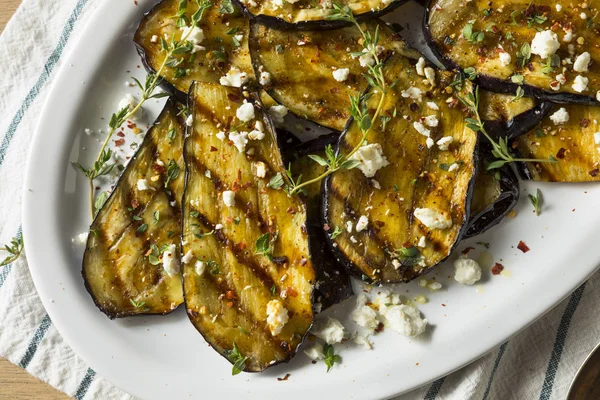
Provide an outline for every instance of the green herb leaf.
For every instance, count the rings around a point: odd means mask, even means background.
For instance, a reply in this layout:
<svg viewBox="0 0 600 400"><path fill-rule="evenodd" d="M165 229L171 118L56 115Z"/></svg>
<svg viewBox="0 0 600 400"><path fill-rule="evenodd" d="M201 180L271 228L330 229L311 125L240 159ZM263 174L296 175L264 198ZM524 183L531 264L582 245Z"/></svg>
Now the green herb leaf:
<svg viewBox="0 0 600 400"><path fill-rule="evenodd" d="M232 371L232 375L234 376L242 372L245 368L248 357L243 356L240 351L235 342L233 342L233 349L228 351L227 357L233 364Z"/></svg>
<svg viewBox="0 0 600 400"><path fill-rule="evenodd" d="M277 173L276 175L271 178L267 186L268 187L274 189L278 189L280 188L284 185L284 181L283 177L281 173Z"/></svg>
<svg viewBox="0 0 600 400"><path fill-rule="evenodd" d="M536 191L536 195L529 194L528 197L534 208L534 213L535 211L536 216L539 216L541 212L542 205L542 201L541 192L538 188Z"/></svg>
<svg viewBox="0 0 600 400"><path fill-rule="evenodd" d="M140 308L144 306L147 303L143 302L136 302L135 300L131 299L130 298L130 303L136 308Z"/></svg>
<svg viewBox="0 0 600 400"><path fill-rule="evenodd" d="M342 228L338 227L336 227L334 231L330 234L330 237L332 240L336 238L345 231Z"/></svg>
<svg viewBox="0 0 600 400"><path fill-rule="evenodd" d="M5 245L3 249L1 247L0 250L8 253L8 254L0 264L0 266L5 266L17 260L20 256L24 248L23 237L20 235L17 236L12 238L10 244L11 245Z"/></svg>
<svg viewBox="0 0 600 400"><path fill-rule="evenodd" d="M141 224L137 229L138 234L139 233L143 233L147 231L148 227L148 224L144 223L145 224Z"/></svg>
<svg viewBox="0 0 600 400"><path fill-rule="evenodd" d="M341 363L342 359L339 355L335 354L333 346L329 344L324 344L323 348L324 356L324 361L327 367L327 372L329 372L331 368L336 364L334 363Z"/></svg>

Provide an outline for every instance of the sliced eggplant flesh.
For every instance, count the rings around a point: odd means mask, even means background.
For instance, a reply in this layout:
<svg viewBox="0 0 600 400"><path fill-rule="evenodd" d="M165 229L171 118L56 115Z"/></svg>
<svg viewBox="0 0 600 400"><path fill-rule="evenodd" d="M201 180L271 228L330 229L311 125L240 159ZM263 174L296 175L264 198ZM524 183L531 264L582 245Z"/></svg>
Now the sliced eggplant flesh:
<svg viewBox="0 0 600 400"><path fill-rule="evenodd" d="M471 208L471 215L468 229L464 237L465 239L471 237L479 235L501 222L507 215L517 205L520 193L518 178L510 167L506 165L498 169L487 171L485 165L491 161L486 159L490 153L488 146L481 145L483 149L479 153L486 156L480 156L480 163L476 177Z"/></svg>
<svg viewBox="0 0 600 400"><path fill-rule="evenodd" d="M356 19L360 21L373 19L392 11L407 1L405 0L344 0L336 2L325 0L319 2L304 0L290 1L272 0L234 0L249 14L257 20L264 24L285 30L329 30L349 26L348 22L330 19L334 12L334 3L343 7L348 7Z"/></svg>
<svg viewBox="0 0 600 400"><path fill-rule="evenodd" d="M262 82L265 90L272 96L274 100L288 108L291 113L325 127L339 131L343 129L349 117L350 97L362 94L369 85L362 75L366 71L358 57L353 58L351 53L360 53L363 49L361 32L355 27L349 27L332 31L282 31L251 20L249 45L256 75L268 74L269 79ZM410 49L386 23L380 20L375 20L364 23L364 29L374 35L376 29L379 25L379 45L383 47L381 58L385 59L394 51L408 56L419 57L418 53Z"/></svg>
<svg viewBox="0 0 600 400"><path fill-rule="evenodd" d="M91 225L83 261L83 275L86 287L98 308L110 318L114 318L142 314L168 314L183 302L180 267L180 246L181 216L180 209L184 183L183 162L183 142L185 127L174 101L169 101L153 126L146 135L138 151L126 167L115 188Z"/></svg>
<svg viewBox="0 0 600 400"><path fill-rule="evenodd" d="M531 159L547 159L551 156L556 158L558 162L551 163L543 162L531 162L520 164L518 171L524 178L538 181L555 182L583 182L600 181L600 107L576 105L556 105L547 118L538 126L525 135L520 137L515 144L520 157ZM568 115L568 121L564 121Z"/></svg>
<svg viewBox="0 0 600 400"><path fill-rule="evenodd" d="M244 99L239 89L208 83L197 82L191 87L189 106L193 121L184 146L186 165L186 186L183 204L183 253L187 261L184 265L184 291L188 316L193 324L215 350L245 372L262 371L270 366L290 359L296 352L313 320L313 286L316 280L310 253L306 222L306 207L299 197L291 197L280 187L287 180L273 125L257 99Z"/></svg>
<svg viewBox="0 0 600 400"><path fill-rule="evenodd" d="M557 1L541 0L534 1L524 0L493 4L483 0L468 1L458 0L430 0L425 17L425 35L434 52L448 67L465 69L473 68L481 85L489 90L515 94L519 86L525 95L566 103L598 104L600 87L600 22L596 16L600 10L597 4L589 3L585 9L572 2L561 0Z"/></svg>
<svg viewBox="0 0 600 400"><path fill-rule="evenodd" d="M455 93L448 93L440 81L433 87L419 77L413 61L396 54L386 65L384 70L386 82L397 82L385 95L381 115L392 118L384 125L379 119L374 121L367 137L370 148L364 148L362 159L373 161L380 170L368 169L364 162L355 169L337 171L326 180L323 207L324 222L340 233L329 241L333 251L350 274L369 282L407 282L428 271L447 258L466 231L477 162L477 134L467 127L463 119L467 116L459 105ZM338 143L338 153L348 154L361 143L362 134L356 122L351 120ZM367 108L372 116L380 98L380 93L369 92ZM440 145L436 144L428 148L424 128L435 143L444 138ZM369 174L373 177L368 179L363 170Z"/></svg>
<svg viewBox="0 0 600 400"><path fill-rule="evenodd" d="M232 80L251 81L254 77L248 50L248 20L238 8L232 6L230 0L214 1L212 6L205 11L199 26L203 34L195 35L193 31L188 40L190 44L187 51L174 55L175 62L167 65L161 74L163 88L182 101L186 100L189 89L193 81L210 82L217 82L229 73ZM181 0L163 0L144 16L134 36L136 47L147 70L153 73L158 70L167 56L162 44L163 39L170 43L171 39L181 40L184 30L178 26L176 17ZM188 1L186 15L189 19L198 9L197 2Z"/></svg>

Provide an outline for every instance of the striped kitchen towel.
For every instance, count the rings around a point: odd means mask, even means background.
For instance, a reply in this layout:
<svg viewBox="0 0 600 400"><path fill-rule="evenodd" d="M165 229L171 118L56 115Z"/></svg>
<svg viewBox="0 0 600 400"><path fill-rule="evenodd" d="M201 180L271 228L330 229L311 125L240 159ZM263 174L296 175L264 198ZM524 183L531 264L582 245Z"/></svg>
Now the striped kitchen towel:
<svg viewBox="0 0 600 400"><path fill-rule="evenodd" d="M62 63L62 59L101 0L25 0L0 37L0 75L0 111L0 243L8 243L13 236L20 235L21 194L28 148L51 80ZM403 396L398 399L537 399L563 399L576 370L600 338L600 274L597 273L557 307L530 327L469 366ZM131 397L100 377L74 353L56 330L37 296L24 256L17 261L0 269L0 355L25 369L30 373L76 399L127 399ZM129 0L133 8L136 2Z"/></svg>

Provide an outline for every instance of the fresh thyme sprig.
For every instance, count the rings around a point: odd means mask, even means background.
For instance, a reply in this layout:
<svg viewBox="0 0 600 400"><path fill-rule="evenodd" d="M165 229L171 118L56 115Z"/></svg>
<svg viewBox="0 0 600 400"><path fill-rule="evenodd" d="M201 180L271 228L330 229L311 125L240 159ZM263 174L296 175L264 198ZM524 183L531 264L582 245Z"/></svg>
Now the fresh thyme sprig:
<svg viewBox="0 0 600 400"><path fill-rule="evenodd" d="M377 26L374 33L363 30L361 26L357 21L349 7L334 3L332 13L326 17L330 20L343 21L351 23L358 29L363 39L363 51L350 54L354 57L362 57L371 62L367 62L367 72L363 76L372 89L381 94L375 113L371 117L366 103L373 93L363 96L350 96L350 114L361 131L362 137L351 151L347 155L335 154L331 146L326 147L326 158L314 155L308 156L320 165L327 167L325 171L315 178L305 181L290 179L290 183L286 185L286 189L290 195L301 193L306 186L316 183L339 170L356 168L360 162L351 158L366 142L369 133L373 125L373 121L377 121L380 116L388 88L383 71L383 61L379 56L378 46L379 40L379 26ZM288 177L292 174L288 170Z"/></svg>
<svg viewBox="0 0 600 400"><path fill-rule="evenodd" d="M0 250L8 253L8 256L0 263L0 267L2 267L12 263L17 260L20 256L22 252L24 247L23 238L22 236L18 236L11 239L10 246L6 245L2 248Z"/></svg>
<svg viewBox="0 0 600 400"><path fill-rule="evenodd" d="M168 41L161 37L161 47L165 55L163 62L155 73L148 74L144 84L132 77L142 94L141 99L135 107L125 107L112 115L109 122L109 130L100 150L99 154L92 167L86 168L76 162L72 164L85 174L89 181L90 201L90 209L93 218L105 201L99 202L94 195L94 180L99 177L110 173L115 165L110 163L113 153L107 146L114 133L130 118L139 111L147 100L169 96L165 93L154 93L162 79L161 75L166 67L176 67L181 61L174 56L192 51L193 47L192 43L187 40L191 33L193 27L197 27L200 23L206 10L213 6L209 0L195 0L199 8L190 18L186 16L187 9L187 0L180 0L177 13L174 17L179 28L191 24L190 29L186 30L180 40L176 40L174 34ZM109 196L103 196L104 200Z"/></svg>
<svg viewBox="0 0 600 400"><path fill-rule="evenodd" d="M492 147L492 153L496 160L492 162L487 166L487 170L490 170L500 168L508 163L517 162L557 162L557 159L551 156L547 159L533 159L515 158L508 149L508 138L499 138L497 142L489 135L485 128L479 113L479 87L475 86L469 94L465 97L458 95L459 100L466 106L467 106L475 118L466 118L467 126L469 128L475 132L481 132L488 140Z"/></svg>
<svg viewBox="0 0 600 400"><path fill-rule="evenodd" d="M246 362L249 358L247 356L243 356L240 351L235 342L233 342L233 349L227 352L227 356L230 361L234 363L232 367L232 374L233 376L237 375L243 371L246 367Z"/></svg>
<svg viewBox="0 0 600 400"><path fill-rule="evenodd" d="M538 216L540 215L543 201L542 197L541 192L538 188L535 195L529 194L528 193L528 197L530 201L534 208L534 213Z"/></svg>

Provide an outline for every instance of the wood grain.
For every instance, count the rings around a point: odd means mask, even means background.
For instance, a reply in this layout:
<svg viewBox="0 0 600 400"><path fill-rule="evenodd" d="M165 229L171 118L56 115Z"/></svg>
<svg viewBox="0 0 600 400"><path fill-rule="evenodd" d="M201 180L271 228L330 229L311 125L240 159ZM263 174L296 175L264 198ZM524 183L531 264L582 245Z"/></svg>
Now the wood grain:
<svg viewBox="0 0 600 400"><path fill-rule="evenodd" d="M23 400L39 399L50 400L64 400L69 397L30 375L26 371L19 367L14 365L7 360L0 358L0 399ZM0 32L3 31L8 21L21 2L21 0L0 0Z"/></svg>

